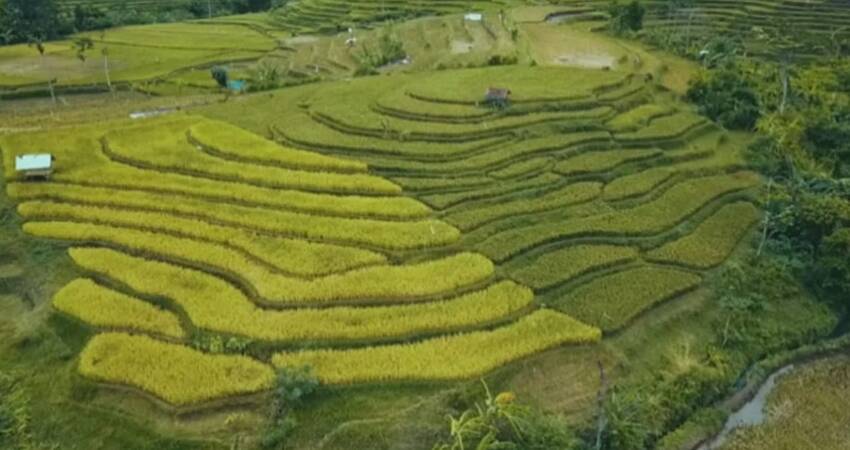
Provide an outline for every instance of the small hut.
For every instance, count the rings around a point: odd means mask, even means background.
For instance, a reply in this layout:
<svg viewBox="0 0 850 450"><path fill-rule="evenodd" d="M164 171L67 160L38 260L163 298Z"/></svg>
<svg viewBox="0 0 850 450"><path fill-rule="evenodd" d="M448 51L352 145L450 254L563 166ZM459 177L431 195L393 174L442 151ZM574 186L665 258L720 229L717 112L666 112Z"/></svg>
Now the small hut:
<svg viewBox="0 0 850 450"><path fill-rule="evenodd" d="M491 87L486 91L485 98L485 104L492 106L500 107L504 107L508 106L510 99L512 93L510 89L502 88Z"/></svg>
<svg viewBox="0 0 850 450"><path fill-rule="evenodd" d="M52 154L24 154L26 155L16 156L15 161L15 169L17 174L25 180L42 179L47 180L53 174L55 158Z"/></svg>

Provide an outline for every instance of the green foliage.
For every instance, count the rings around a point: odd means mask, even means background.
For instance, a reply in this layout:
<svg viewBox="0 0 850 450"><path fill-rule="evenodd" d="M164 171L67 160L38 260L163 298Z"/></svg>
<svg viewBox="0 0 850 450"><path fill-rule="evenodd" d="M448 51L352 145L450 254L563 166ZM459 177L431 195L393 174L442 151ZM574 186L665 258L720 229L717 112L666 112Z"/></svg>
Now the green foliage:
<svg viewBox="0 0 850 450"><path fill-rule="evenodd" d="M434 446L434 450L550 450L554 449L567 450L579 448L579 442L569 427L564 423L563 419L517 403L512 392L504 392L494 396L484 382L485 397L483 402L463 412L458 417L450 416L450 437L447 442L439 443Z"/></svg>
<svg viewBox="0 0 850 450"><path fill-rule="evenodd" d="M804 112L805 126L802 136L802 144L809 153L820 163L826 166L833 175L838 178L850 177L850 101L846 104L831 105Z"/></svg>
<svg viewBox="0 0 850 450"><path fill-rule="evenodd" d="M7 44L26 42L52 40L69 31L67 22L62 16L55 0L6 0L0 4L0 42Z"/></svg>
<svg viewBox="0 0 850 450"><path fill-rule="evenodd" d="M273 90L281 87L283 82L283 73L278 65L267 61L263 61L254 67L250 72L250 79L249 90L254 91Z"/></svg>
<svg viewBox="0 0 850 450"><path fill-rule="evenodd" d="M18 380L8 373L0 372L0 448L15 450L35 450L41 447L34 444L30 424L32 419L30 409L30 399Z"/></svg>
<svg viewBox="0 0 850 450"><path fill-rule="evenodd" d="M245 354L248 347L254 342L250 339L236 336L226 337L199 331L192 338L191 346L195 349L206 353L217 354Z"/></svg>
<svg viewBox="0 0 850 450"><path fill-rule="evenodd" d="M647 448L655 448L655 444L668 430L677 428L702 407L719 399L725 394L734 377L722 355L710 347L702 354L693 354L689 346L683 346L667 359L667 370L658 372L650 381L628 386L615 386L607 398L604 407L605 427L602 434L603 448L607 450L643 450Z"/></svg>
<svg viewBox="0 0 850 450"><path fill-rule="evenodd" d="M228 70L224 67L220 66L216 66L211 69L211 76L221 88L228 88Z"/></svg>
<svg viewBox="0 0 850 450"><path fill-rule="evenodd" d="M699 77L691 81L687 95L687 99L697 104L701 113L731 129L741 129L750 130L754 128L760 116L759 101L754 85L741 75L740 69L734 66L730 66L715 71L705 72Z"/></svg>
<svg viewBox="0 0 850 450"><path fill-rule="evenodd" d="M820 247L819 258L816 268L816 278L823 293L830 298L843 303L845 307L850 307L850 257L850 228L840 228L835 231L825 238Z"/></svg>
<svg viewBox="0 0 850 450"><path fill-rule="evenodd" d="M73 20L74 30L77 32L110 28L113 24L107 12L101 8L91 5L78 3L74 6L73 13Z"/></svg>
<svg viewBox="0 0 850 450"><path fill-rule="evenodd" d="M361 44L360 50L354 56L358 64L356 75L367 75L376 73L377 69L388 64L397 62L405 58L406 54L403 43L399 37L395 34L392 27L387 27L380 36L376 47L372 47L365 43Z"/></svg>
<svg viewBox="0 0 850 450"><path fill-rule="evenodd" d="M691 443L701 441L708 436L713 436L721 430L726 420L727 413L721 409L710 407L698 411L689 418L687 422L662 438L658 443L657 450L679 450Z"/></svg>
<svg viewBox="0 0 850 450"><path fill-rule="evenodd" d="M720 330L719 347L726 349L733 349L751 358L782 349L793 342L791 337L794 332L790 324L783 325L763 320L765 316L773 314L782 309L789 300L804 295L794 271L800 271L799 262L787 257L773 256L769 257L751 257L739 263L730 264L721 271L714 284L722 314L717 319L716 328ZM831 331L831 321L822 318L831 316L827 307L815 304L810 307L812 325L819 332L825 333Z"/></svg>
<svg viewBox="0 0 850 450"><path fill-rule="evenodd" d="M637 32L643 28L643 19L646 12L645 8L638 0L634 0L624 5L619 3L619 0L612 0L608 8L608 12L611 18L610 25L613 31L617 34L623 34L627 32Z"/></svg>
<svg viewBox="0 0 850 450"><path fill-rule="evenodd" d="M285 367L278 369L272 393L272 408L269 427L261 438L260 445L262 449L272 450L281 448L285 443L297 426L297 422L291 411L301 406L305 398L311 395L319 386L318 379L313 375L312 370L308 365L300 367Z"/></svg>
<svg viewBox="0 0 850 450"><path fill-rule="evenodd" d="M85 63L87 56L86 52L94 48L94 42L91 38L85 37L81 37L76 39L72 41L72 46L76 53L77 57L81 62Z"/></svg>

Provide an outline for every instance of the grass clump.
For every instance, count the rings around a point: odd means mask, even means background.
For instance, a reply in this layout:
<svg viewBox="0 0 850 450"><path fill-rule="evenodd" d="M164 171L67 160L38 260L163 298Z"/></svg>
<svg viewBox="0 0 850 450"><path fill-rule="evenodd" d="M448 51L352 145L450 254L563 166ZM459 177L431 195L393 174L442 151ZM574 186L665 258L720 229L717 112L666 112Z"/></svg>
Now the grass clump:
<svg viewBox="0 0 850 450"><path fill-rule="evenodd" d="M563 314L547 310L541 310L523 318L513 324L490 331L483 331L431 339L416 343L346 350L318 350L277 353L272 361L277 367L309 365L314 368L316 376L324 383L333 384L347 384L368 382L434 381L464 379L482 375L497 367L512 361L559 345L597 342L601 337L600 331Z"/></svg>
<svg viewBox="0 0 850 450"><path fill-rule="evenodd" d="M102 328L115 329L126 329L141 332L153 333L168 337L179 338L185 337L185 333L181 326L179 319L173 314L141 300L105 288L88 279L78 279L67 285L55 295L53 302L54 308L94 326Z"/></svg>
<svg viewBox="0 0 850 450"><path fill-rule="evenodd" d="M725 261L734 250L744 235L758 220L760 215L758 209L750 203L740 202L724 206L715 214L699 225L693 233L647 253L648 259L661 262L674 263L696 268L707 269L718 265Z"/></svg>
<svg viewBox="0 0 850 450"><path fill-rule="evenodd" d="M224 397L256 393L272 388L275 373L271 367L244 356L218 355L208 355L180 345L169 344L144 336L133 336L121 333L104 333L96 336L89 341L80 356L79 370L85 376L102 382L125 385L143 390L175 406L192 405Z"/></svg>
<svg viewBox="0 0 850 450"><path fill-rule="evenodd" d="M614 331L624 326L633 319L656 304L683 294L697 287L702 281L701 277L695 274L678 270L665 268L645 267L622 272L593 281L575 290L566 298L560 300L557 308L585 322L599 327L606 332Z"/></svg>

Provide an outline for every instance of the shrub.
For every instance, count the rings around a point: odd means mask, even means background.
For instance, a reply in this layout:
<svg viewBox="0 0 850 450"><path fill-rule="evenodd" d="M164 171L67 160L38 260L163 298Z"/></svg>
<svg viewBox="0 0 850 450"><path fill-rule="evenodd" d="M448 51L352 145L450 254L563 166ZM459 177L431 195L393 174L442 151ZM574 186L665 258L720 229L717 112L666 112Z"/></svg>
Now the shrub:
<svg viewBox="0 0 850 450"><path fill-rule="evenodd" d="M285 367L278 369L275 381L275 385L272 391L273 397L272 411L270 415L270 425L261 439L260 445L264 449L278 449L286 441L297 426L297 420L291 415L292 411L300 406L306 397L310 396L318 387L319 383L309 366L301 367Z"/></svg>
<svg viewBox="0 0 850 450"><path fill-rule="evenodd" d="M489 57L486 65L493 66L514 65L518 63L518 59L516 55L501 55L497 54Z"/></svg>
<svg viewBox="0 0 850 450"><path fill-rule="evenodd" d="M385 30L380 36L376 47L371 47L365 42L361 44L359 52L353 55L358 65L355 75L367 75L375 73L377 69L388 64L402 60L406 55L403 43L394 33L391 27Z"/></svg>
<svg viewBox="0 0 850 450"><path fill-rule="evenodd" d="M553 415L546 414L537 409L518 404L513 392L503 392L494 397L485 383L484 388L486 396L483 403L465 411L458 417L450 417L450 439L448 443L437 444L433 450L461 450L465 448L489 449L560 450L579 449L580 443L563 418Z"/></svg>
<svg viewBox="0 0 850 450"><path fill-rule="evenodd" d="M617 34L622 34L626 32L635 32L643 29L643 20L646 10L638 0L633 0L625 5L621 5L618 0L612 0L608 8L608 12L611 18L610 23L611 29Z"/></svg>
<svg viewBox="0 0 850 450"><path fill-rule="evenodd" d="M250 70L250 78L249 89L252 91L261 91L277 89L281 87L283 82L283 74L279 66L273 63L267 61L263 61Z"/></svg>
<svg viewBox="0 0 850 450"><path fill-rule="evenodd" d="M760 106L755 86L742 75L739 68L732 66L705 73L691 81L686 97L690 101L696 103L701 113L730 129L737 129L752 130L760 117Z"/></svg>
<svg viewBox="0 0 850 450"><path fill-rule="evenodd" d="M216 66L211 69L211 76L221 88L228 88L229 75L227 69L221 66Z"/></svg>
<svg viewBox="0 0 850 450"><path fill-rule="evenodd" d="M850 228L840 228L825 238L820 247L820 257L816 264L816 273L815 278L819 281L818 285L820 290L830 299L837 300L846 307L850 307L850 262L847 257L850 253Z"/></svg>

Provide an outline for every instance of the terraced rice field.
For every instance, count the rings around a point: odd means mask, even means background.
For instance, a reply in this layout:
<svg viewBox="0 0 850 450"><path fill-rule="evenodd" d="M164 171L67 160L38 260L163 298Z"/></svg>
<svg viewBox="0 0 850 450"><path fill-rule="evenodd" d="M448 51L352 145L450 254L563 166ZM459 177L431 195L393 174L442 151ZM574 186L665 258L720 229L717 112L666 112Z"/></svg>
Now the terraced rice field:
<svg viewBox="0 0 850 450"><path fill-rule="evenodd" d="M690 37L704 36L709 37L721 34L732 37L740 37L752 52L766 55L772 51L769 46L757 39L764 30L774 31L783 30L796 34L795 39L800 43L805 40L816 40L828 47L834 47L837 42L845 52L850 51L847 44L850 39L850 4L843 0L749 0L745 1L723 0L697 0L692 7L671 11L668 6L668 2L650 0L641 2L649 8L644 25L647 30L662 28ZM558 0L558 4L574 7L584 7L604 11L609 2L597 0ZM821 52L833 52L822 47Z"/></svg>
<svg viewBox="0 0 850 450"><path fill-rule="evenodd" d="M564 345L591 345L662 304L699 288L706 271L726 260L759 217L748 195L760 180L745 169L738 153L742 142L673 102L658 106L650 85L623 72L517 67L503 67L413 75L396 75L291 89L230 104L139 122L119 121L39 133L11 135L0 139L10 196L17 201L27 234L74 243L69 255L82 271L53 299L55 311L98 332L81 354L79 371L98 382L127 386L179 407L256 394L269 389L274 367L309 365L326 385L471 379L528 356ZM50 183L23 183L10 170L15 155L34 149L55 149L59 168ZM188 345L198 333L250 341L246 351L212 354ZM510 86L514 99L508 109L492 109L478 103L486 87Z"/></svg>
<svg viewBox="0 0 850 450"><path fill-rule="evenodd" d="M492 10L509 3L501 0L482 0L470 2L451 0L422 0L412 1L390 0L355 0L351 1L335 0L304 0L297 2L291 2L275 12L279 25L298 32L321 31L341 31L349 27L392 19L409 18L419 16L458 13L488 9Z"/></svg>
<svg viewBox="0 0 850 450"><path fill-rule="evenodd" d="M80 34L92 39L95 45L84 62L79 60L70 40L46 43L44 56L40 56L35 49L24 44L0 47L0 92L22 95L37 88L41 90L48 79L56 78L58 87L81 89L86 86L97 85L105 86L106 78L101 51L107 48L109 55L110 79L119 86L140 83L184 73L192 68L201 68L204 75L204 86L209 86L209 67L218 64L234 64L244 61L256 61L278 47L277 36L247 24L214 21L133 26L111 29L103 34L96 32Z"/></svg>

